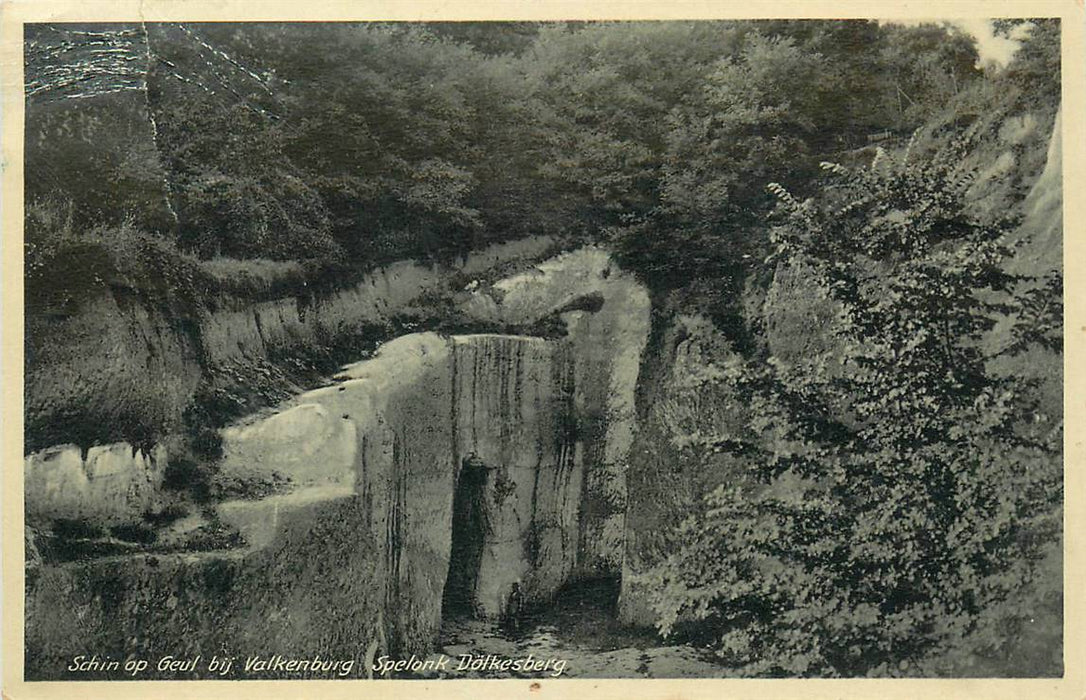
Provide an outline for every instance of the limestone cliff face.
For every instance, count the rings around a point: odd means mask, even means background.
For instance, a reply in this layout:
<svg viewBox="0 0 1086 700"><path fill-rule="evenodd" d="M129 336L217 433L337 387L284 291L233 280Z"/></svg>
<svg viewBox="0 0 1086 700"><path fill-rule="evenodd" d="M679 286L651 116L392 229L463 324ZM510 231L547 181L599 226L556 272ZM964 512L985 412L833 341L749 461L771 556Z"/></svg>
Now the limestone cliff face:
<svg viewBox="0 0 1086 700"><path fill-rule="evenodd" d="M309 339L318 337L330 339L345 336L362 324L380 324L414 304L425 292L438 290L456 275L478 275L517 261L537 259L554 246L554 240L546 235L493 245L465 255L445 268L408 261L397 262L375 270L364 276L358 284L341 290L315 304L308 304L297 298L291 297L253 304L224 301L221 308L211 312L202 324L201 331L208 362L217 365L289 354Z"/></svg>
<svg viewBox="0 0 1086 700"><path fill-rule="evenodd" d="M224 304L222 308L210 313L201 326L209 363L218 365L285 354L299 346L304 339L318 337L338 337L361 323L378 323L406 307L423 291L439 286L448 273L437 268L407 261L374 270L356 285L340 291L316 305L309 305L294 297L256 303Z"/></svg>
<svg viewBox="0 0 1086 700"><path fill-rule="evenodd" d="M302 394L282 411L223 431L224 455L220 476L242 482L274 473L289 480L289 488L265 498L229 500L216 504L211 524L237 529L244 541L240 547L210 552L145 554L37 567L28 585L27 626L29 677L59 677L65 658L91 647L121 657L135 650L124 634L137 634L136 649L161 654L197 653L210 645L252 653L287 653L277 643L306 656L315 653L361 659L377 650L426 649L440 624L442 588L448 563L454 473L451 420L451 355L447 339L424 333L390 342L375 359L345 368L339 384Z"/></svg>
<svg viewBox="0 0 1086 700"><path fill-rule="evenodd" d="M483 529L478 569L469 583L479 610L488 615L500 615L515 582L521 582L528 600L543 600L568 578L576 562L581 494L584 469L574 424L573 403L574 381L573 363L567 347L535 338L479 335L454 338L453 425L457 465L479 465L485 472L480 494L487 520Z"/></svg>
<svg viewBox="0 0 1086 700"><path fill-rule="evenodd" d="M1012 262L1012 271L1035 275L1062 270L1063 236L1062 206L1063 202L1062 175L1063 166L1062 155L1062 113L1057 112L1050 139L1044 169L1023 204L1024 219L1017 238L1023 242Z"/></svg>
<svg viewBox="0 0 1086 700"><path fill-rule="evenodd" d="M219 528L240 533L233 548L185 553L167 550L65 563L53 561L34 566L27 594L28 677L58 678L66 659L88 647L121 656L136 649L146 654L195 652L211 643L251 653L271 652L269 640L289 633L293 649L362 659L380 652L425 652L439 631L448 580L468 593L477 614L501 615L517 581L527 602L546 600L566 581L620 561L625 458L633 431L633 392L647 324L647 297L628 279L610 279L605 254L572 257L580 286L572 285L560 265L543 272L545 302L529 312L529 286L510 293L508 313L544 315L557 309L570 325L568 337L556 340L519 336L413 334L385 343L374 358L345 367L330 386L306 392L277 408L222 430L223 454L216 478L234 484L280 484L272 494L257 497L258 489L214 504L208 516L191 516L170 527L194 531ZM69 517L90 502L103 522L124 522L162 494L157 470L168 456L128 457L111 482L92 477L69 496L61 487L102 459L96 451L85 462L73 447L28 456L28 504L44 518ZM570 300L603 290L603 307L564 311ZM469 528L457 513L467 503L479 516ZM102 452L132 455L125 445ZM455 550L460 570L449 569Z"/></svg>
<svg viewBox="0 0 1086 700"><path fill-rule="evenodd" d="M244 548L196 554L145 555L39 567L28 591L28 639L36 653L31 666L45 678L57 675L64 657L80 652L68 642L122 655L131 648L115 635L118 628L162 636L141 642L154 652L177 653L180 632L204 641L222 638L229 647L264 649L268 642L249 647L270 622L226 607L253 598L280 617L296 620L296 633L311 642L306 651L357 655L360 650L425 651L438 632L452 545L454 495L463 462L476 459L494 472L478 494L489 512L487 527L474 534L481 553L470 576L479 613L500 615L515 581L521 580L530 599L546 597L565 581L575 563L582 469L572 420L573 365L565 345L536 338L481 335L446 338L429 333L401 337L385 345L375 359L345 367L341 383L302 394L280 412L223 431L225 452L220 474L241 481L273 472L290 480L290 490L257 500L229 500L216 505L217 519L242 533ZM370 612L373 619L353 630L339 624L303 629L315 606ZM274 580L255 568L269 566L272 558L295 558L299 573ZM72 513L71 497L97 503L96 493L85 490L50 500L55 512ZM320 579L336 561L350 568L334 572L334 578L357 577L341 594ZM210 595L205 586L211 576L221 576L222 597ZM210 630L224 616L229 632ZM144 608L143 599L164 601L161 607ZM323 590L330 597L321 603L314 597ZM107 599L97 589L114 586ZM72 609L82 622L71 626ZM155 566L169 574L156 577Z"/></svg>
<svg viewBox="0 0 1086 700"><path fill-rule="evenodd" d="M120 439L115 426L127 426L127 433L149 438L159 428L175 429L181 422L181 407L187 404L201 379L200 350L197 341L170 323L160 310L139 302L121 289L81 299L77 313L28 314L26 333L25 410L26 434L39 443L33 449L69 441L91 446L102 433Z"/></svg>
<svg viewBox="0 0 1086 700"><path fill-rule="evenodd" d="M359 518L342 524L341 537L366 540L375 554L373 590L367 594L384 621L378 645L383 649L425 649L440 625L442 592L449 561L452 503L455 478L451 399L453 368L449 341L431 333L403 336L386 344L374 359L347 366L340 375L341 383L298 395L291 407L250 424L224 430L224 459L220 470L243 479L271 471L290 477L292 491L256 501L234 500L217 505L221 520L238 528L250 547L273 547L281 540L283 523L296 512L347 498L357 499Z"/></svg>
<svg viewBox="0 0 1086 700"><path fill-rule="evenodd" d="M574 403L583 444L585 467L581 515L582 521L577 569L585 575L617 573L621 568L627 501L626 474L636 427L635 398L642 356L649 332L651 304L646 290L631 276L613 265L606 250L588 247L557 256L522 274L499 281L491 293L475 293L465 304L468 314L510 324L557 314L564 319L574 366Z"/></svg>
<svg viewBox="0 0 1086 700"><path fill-rule="evenodd" d="M700 317L678 316L669 322L646 355L646 396L651 396L641 413L631 453L622 576L618 613L622 621L651 627L656 619L651 607L652 591L639 576L680 544L673 539L672 530L681 520L703 509L703 496L723 484L736 484L747 466L739 459L726 453L713 454L696 461L682 451L679 436L712 435L734 439L750 439L745 402L717 386L707 387L704 381L705 366L711 362L718 367L745 362L709 320Z"/></svg>
<svg viewBox="0 0 1086 700"><path fill-rule="evenodd" d="M1023 217L1022 224L1009 238L1008 242L1016 247L1006 266L1011 273L1021 276L1019 291L1041 288L1051 276L1063 279L1063 199L1062 122L1061 113L1057 112L1049 144L1045 166L1022 205ZM1038 382L1041 411L1058 425L1063 415L1063 355L1035 344L1016 357L1002 357L990 363L990 369L996 372L1032 380ZM987 346L991 352L1003 349L1010 341L1007 331L1010 326L1010 319L1003 319L987 337Z"/></svg>
<svg viewBox="0 0 1086 700"><path fill-rule="evenodd" d="M441 267L406 260L378 268L363 276L358 283L317 300L292 296L257 302L219 295L209 309L165 308L117 284L90 288L68 307L28 312L25 405L28 452L68 442L85 445L125 440L151 443L181 429L184 411L203 380L241 370L250 378L254 367L263 368L278 359L296 357L310 349L355 339L368 327L380 327L430 293L443 290L449 281L463 275L481 274L503 265L522 264L543 257L555 242L545 236L492 245Z"/></svg>
<svg viewBox="0 0 1086 700"><path fill-rule="evenodd" d="M91 447L85 456L75 446L62 446L33 454L26 460L24 475L27 521L36 521L61 518L86 521L98 527L106 527L127 524L153 508L161 501L161 490L166 460L165 449L157 447L147 454L125 443Z"/></svg>

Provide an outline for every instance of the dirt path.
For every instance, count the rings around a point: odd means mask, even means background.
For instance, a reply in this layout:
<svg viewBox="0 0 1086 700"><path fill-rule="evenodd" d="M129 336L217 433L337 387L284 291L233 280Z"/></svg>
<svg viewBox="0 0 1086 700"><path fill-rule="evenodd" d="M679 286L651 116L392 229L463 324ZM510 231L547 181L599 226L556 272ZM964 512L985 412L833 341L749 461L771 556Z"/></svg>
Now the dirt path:
<svg viewBox="0 0 1086 700"><path fill-rule="evenodd" d="M526 617L518 631L503 629L494 621L460 617L445 620L439 647L426 661L435 662L446 659L443 667L396 674L399 678L510 678L545 679L557 677L592 678L707 678L728 676L728 669L702 650L687 646L667 644L650 630L625 626L614 618L617 583L609 581L584 583L560 593L553 605ZM508 660L505 669L499 667Z"/></svg>

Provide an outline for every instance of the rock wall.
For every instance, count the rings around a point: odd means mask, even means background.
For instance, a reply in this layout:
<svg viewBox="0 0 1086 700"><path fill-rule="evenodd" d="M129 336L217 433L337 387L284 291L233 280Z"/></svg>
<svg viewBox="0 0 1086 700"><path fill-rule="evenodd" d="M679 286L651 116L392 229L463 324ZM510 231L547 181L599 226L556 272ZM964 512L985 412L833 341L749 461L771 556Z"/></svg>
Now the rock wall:
<svg viewBox="0 0 1086 700"><path fill-rule="evenodd" d="M453 433L458 465L477 464L485 469L483 501L488 518L474 581L474 597L479 611L492 617L501 614L515 582L521 582L526 600L544 600L567 580L576 563L584 463L577 439L573 410L574 374L569 348L536 338L478 335L454 338Z"/></svg>
<svg viewBox="0 0 1086 700"><path fill-rule="evenodd" d="M479 501L487 513L487 528L479 534L471 594L481 615L500 616L517 581L527 602L542 601L575 577L618 571L623 555L626 462L634 431L633 397L648 326L648 295L629 278L611 267L605 252L593 249L561 256L525 275L498 282L486 300L466 291L468 316L513 324L555 315L567 323L567 337L555 340L521 336L412 334L383 344L374 358L344 367L332 385L310 391L222 430L223 456L214 479L231 487L225 498L166 527L158 541L138 553L68 561L35 561L27 586L27 678L62 678L69 658L90 647L111 655L196 653L210 644L251 654L271 649L267 638L290 634L292 650L362 659L368 654L425 652L438 633L454 537L454 496L469 463L482 471ZM164 494L160 473L168 459L163 449L148 456L119 445L94 449L85 459L70 445L33 454L26 459L28 511L43 519L89 514L104 523L123 522L152 508ZM223 353L268 353L271 324L289 338L294 318L283 308L246 341L236 328ZM374 297L355 289L356 302L377 310L379 299L410 298L374 283ZM93 467L107 454L118 461L108 480ZM203 531L235 533L234 539L200 545ZM86 483L69 490L80 474Z"/></svg>
<svg viewBox="0 0 1086 700"><path fill-rule="evenodd" d="M329 339L349 335L364 324L381 324L416 304L427 292L444 291L453 279L468 275L488 274L512 264L524 264L544 255L555 246L555 240L547 235L492 245L467 254L444 267L405 260L379 268L364 276L360 282L312 305L294 297L252 304L226 301L202 323L201 334L208 361L213 364L288 355L301 345L316 338Z"/></svg>
<svg viewBox="0 0 1086 700"><path fill-rule="evenodd" d="M195 339L171 324L161 311L141 304L117 289L109 293L79 300L79 310L72 314L27 314L25 385L25 431L33 449L69 441L90 445L101 440L102 434L113 440L121 439L116 426L127 426L127 433L147 438L163 428L174 429L180 424L182 408L188 403L201 379L200 349Z"/></svg>
<svg viewBox="0 0 1086 700"><path fill-rule="evenodd" d="M146 453L125 443L91 447L85 455L75 446L62 446L33 454L25 462L26 517L28 521L60 519L83 520L99 528L128 524L160 503L166 456L164 448L158 447Z"/></svg>
<svg viewBox="0 0 1086 700"><path fill-rule="evenodd" d="M294 297L250 304L226 302L222 308L210 313L202 325L202 338L209 362L218 365L253 359L287 355L296 348L316 338L332 338L346 334L364 323L378 324L405 308L425 290L437 288L448 275L448 271L406 260L375 270L352 287L340 291L312 306Z"/></svg>
<svg viewBox="0 0 1086 700"><path fill-rule="evenodd" d="M1012 271L1038 276L1051 271L1063 271L1063 227L1062 206L1063 202L1062 113L1057 111L1049 142L1044 169L1030 191L1023 205L1025 216L1017 238L1022 243L1012 262Z"/></svg>
<svg viewBox="0 0 1086 700"><path fill-rule="evenodd" d="M1063 279L1063 199L1062 114L1057 112L1050 140L1044 169L1022 204L1023 220L1008 242L1016 247L1006 267L1013 274L1020 275L1019 290L1026 291L1042 287L1049 275ZM1061 424L1063 413L1063 354L1034 344L1017 357L1001 357L989 364L994 372L1023 378L1037 382L1039 388L1040 410L1056 425ZM1010 319L1003 319L986 338L990 354L1002 349L1012 341L1009 335Z"/></svg>
<svg viewBox="0 0 1086 700"><path fill-rule="evenodd" d="M577 428L575 363L570 342L495 335L442 337L423 332L384 344L376 358L345 367L336 384L301 394L279 410L222 430L224 453L218 477L240 484L261 483L272 474L286 486L268 496L231 498L214 504L204 521L186 527L222 527L241 534L237 547L197 552L153 551L79 561L37 563L27 578L27 677L62 678L69 659L89 648L111 656L185 654L219 647L247 654L295 651L361 659L378 651L396 653L426 652L438 633L452 546L454 493L465 463L483 463L488 473L482 496L489 514L473 579L478 612L492 617L501 614L515 582L521 582L527 602L545 600L575 573L587 515L582 510L585 447ZM27 462L44 516L76 513L89 502L103 507L102 518L120 518L133 513L133 504L112 497L125 489L116 485L57 496L62 474L83 469L79 455L62 450L32 456ZM126 463L120 469L132 482L149 467ZM88 455L92 465L123 448L119 446ZM268 641L290 637L285 648Z"/></svg>
<svg viewBox="0 0 1086 700"><path fill-rule="evenodd" d="M744 402L718 385L706 386L705 367L711 363L719 367L743 360L710 321L699 317L678 316L668 320L645 355L644 397L651 397L643 405L631 451L631 466L627 479L628 494L621 587L617 613L623 622L652 627L656 618L649 601L653 592L639 575L662 559L678 545L671 532L679 521L703 508L703 496L722 484L737 482L746 468L740 459L725 453L703 455L703 459L693 459L683 451L679 436L708 435L741 439L750 438Z"/></svg>
<svg viewBox="0 0 1086 700"><path fill-rule="evenodd" d="M651 306L647 291L631 275L614 266L606 250L590 247L556 256L523 273L498 281L491 290L475 292L462 304L469 314L481 319L504 323L520 323L550 316L562 317L574 362L574 401L586 465L581 503L582 524L578 546L577 568L579 575L617 574L621 568L627 501L626 477L636 425L635 402L642 356L649 335Z"/></svg>
<svg viewBox="0 0 1086 700"><path fill-rule="evenodd" d="M241 481L272 472L290 478L288 490L264 498L228 500L214 505L213 520L242 533L244 546L211 552L146 554L36 567L27 585L27 677L60 678L67 659L87 648L112 656L198 653L221 648L247 654L294 653L363 660L369 651L425 650L436 633L450 541L451 496L454 479L450 400L452 384L449 342L430 333L390 342L374 360L346 367L340 384L304 393L281 412L224 430L223 472Z"/></svg>
<svg viewBox="0 0 1086 700"><path fill-rule="evenodd" d="M428 293L445 292L459 276L529 263L545 255L556 243L551 237L537 237L495 245L470 253L442 268L406 260L373 270L356 284L314 302L293 296L256 303L224 296L212 300L214 309L200 313L190 308L164 309L120 287L96 287L72 303L72 308L28 314L25 410L28 452L67 442L85 445L128 439L151 443L181 429L182 417L201 381L213 374L237 370L249 373L275 360L304 355L306 351L357 338L368 327L384 327L392 317L420 304Z"/></svg>

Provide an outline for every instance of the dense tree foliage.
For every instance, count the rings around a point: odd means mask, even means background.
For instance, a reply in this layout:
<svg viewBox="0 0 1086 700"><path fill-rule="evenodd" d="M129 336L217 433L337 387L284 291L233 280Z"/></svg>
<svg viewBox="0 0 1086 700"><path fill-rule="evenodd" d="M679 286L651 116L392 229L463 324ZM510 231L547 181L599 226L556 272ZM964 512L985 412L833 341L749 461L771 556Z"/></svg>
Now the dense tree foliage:
<svg viewBox="0 0 1086 700"><path fill-rule="evenodd" d="M980 75L971 39L946 26L903 27L864 21L756 22L340 24L155 24L123 28L134 65L147 65L146 91L176 222L139 216L199 256L348 259L361 266L402 256L442 256L481 244L541 232L604 237L652 283L667 286L727 269L764 241L742 234L772 204L763 187L771 179L801 191L820 156L865 144L867 133L912 130ZM29 193L31 201L74 195L81 185L55 175L57 154L31 152L37 178ZM101 197L102 206L87 210L75 226L116 225L128 214ZM111 146L120 173L133 161L120 142ZM65 45L93 41L73 33ZM31 29L43 37L55 28Z"/></svg>
<svg viewBox="0 0 1086 700"><path fill-rule="evenodd" d="M1019 598L1022 586L1037 577L1045 545L1059 535L1060 472L1058 423L1037 412L1029 385L988 373L981 340L1002 314L1014 313L1023 336L1060 334L1060 313L1028 314L1006 292L1014 280L1002 270L1004 226L978 224L962 202L968 180L954 175L952 164L885 164L855 173L836 165L823 197L801 203L775 184L785 221L774 233L778 260L803 259L814 283L840 309L833 329L844 363L707 365L702 379L704 392L725 385L751 405L750 441L701 433L685 441L691 458L725 450L753 459L747 476L710 494L706 513L693 515L678 528L679 547L652 573L661 628L666 633L690 624L720 655L752 675L911 675L929 670L932 658L970 645L995 647L1032 615Z"/></svg>

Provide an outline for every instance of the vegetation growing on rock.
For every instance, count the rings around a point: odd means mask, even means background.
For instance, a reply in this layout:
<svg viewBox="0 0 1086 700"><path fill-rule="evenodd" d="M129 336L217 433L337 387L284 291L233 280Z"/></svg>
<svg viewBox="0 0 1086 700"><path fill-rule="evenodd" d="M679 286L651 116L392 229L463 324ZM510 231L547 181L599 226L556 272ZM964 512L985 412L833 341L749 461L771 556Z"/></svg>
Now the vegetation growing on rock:
<svg viewBox="0 0 1086 700"><path fill-rule="evenodd" d="M783 223L775 232L776 258L804 259L812 289L820 289L839 309L829 331L841 350L838 359L802 358L795 362L708 364L699 378L703 392L712 393L721 385L740 396L750 411L748 435L702 433L683 436L685 454L693 460L724 451L749 459L751 469L706 496L706 509L682 522L676 534L678 549L651 572L660 628L706 638L722 656L752 675L917 675L969 648L998 652L1009 631L1020 629L1036 613L1019 595L1054 572L1040 567L1051 542L1059 540L1062 473L1058 422L1038 411L1033 387L1017 378L989 374L981 342L1001 314L1016 314L1020 337L1059 337L1062 320L1058 308L1041 318L1023 312L1019 299L993 302L992 292L1006 291L1015 280L1001 269L1007 252L1000 242L1010 227L980 225L968 214L962 196L970 181L954 177L951 162L928 164L884 161L875 168L855 172L827 163L832 175L819 198L801 203L777 185Z"/></svg>

